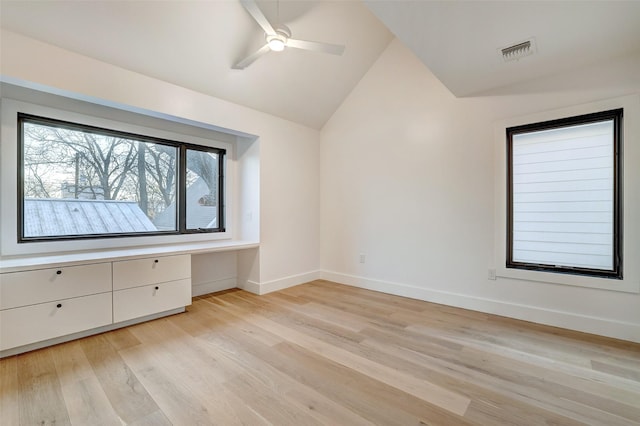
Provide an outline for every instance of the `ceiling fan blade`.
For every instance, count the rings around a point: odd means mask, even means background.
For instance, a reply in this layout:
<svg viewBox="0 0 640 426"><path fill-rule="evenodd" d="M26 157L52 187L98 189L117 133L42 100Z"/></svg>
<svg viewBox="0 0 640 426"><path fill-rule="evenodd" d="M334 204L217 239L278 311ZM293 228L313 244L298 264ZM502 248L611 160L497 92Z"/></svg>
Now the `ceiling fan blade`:
<svg viewBox="0 0 640 426"><path fill-rule="evenodd" d="M277 34L273 27L267 19L254 0L240 0L241 3L258 24L262 27L266 34L271 35Z"/></svg>
<svg viewBox="0 0 640 426"><path fill-rule="evenodd" d="M265 45L247 57L237 63L233 67L233 69L243 69L249 66L259 58L270 51L269 45L265 43Z"/></svg>
<svg viewBox="0 0 640 426"><path fill-rule="evenodd" d="M345 45L339 45L327 43L319 42L308 41L293 39L288 39L286 45L290 47L307 50L332 54L335 55L342 55L345 49Z"/></svg>

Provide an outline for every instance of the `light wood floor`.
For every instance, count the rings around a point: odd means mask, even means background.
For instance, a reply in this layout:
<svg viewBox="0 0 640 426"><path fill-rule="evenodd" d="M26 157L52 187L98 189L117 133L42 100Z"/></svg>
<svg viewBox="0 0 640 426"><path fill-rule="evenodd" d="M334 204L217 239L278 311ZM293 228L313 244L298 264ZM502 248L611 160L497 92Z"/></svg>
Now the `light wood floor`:
<svg viewBox="0 0 640 426"><path fill-rule="evenodd" d="M0 360L0 425L70 424L79 425L212 425L358 425L491 424L536 425L640 425L640 345L587 335L348 287L321 280L261 297L237 290L197 298L186 313Z"/></svg>

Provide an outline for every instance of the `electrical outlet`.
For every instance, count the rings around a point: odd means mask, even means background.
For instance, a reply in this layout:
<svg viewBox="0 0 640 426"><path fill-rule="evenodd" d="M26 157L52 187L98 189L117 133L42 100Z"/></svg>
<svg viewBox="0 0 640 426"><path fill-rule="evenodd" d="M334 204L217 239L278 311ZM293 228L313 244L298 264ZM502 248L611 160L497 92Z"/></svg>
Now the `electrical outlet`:
<svg viewBox="0 0 640 426"><path fill-rule="evenodd" d="M364 264L366 261L366 255L361 253L359 256L359 263Z"/></svg>
<svg viewBox="0 0 640 426"><path fill-rule="evenodd" d="M496 280L496 269L488 269L488 279L491 280Z"/></svg>

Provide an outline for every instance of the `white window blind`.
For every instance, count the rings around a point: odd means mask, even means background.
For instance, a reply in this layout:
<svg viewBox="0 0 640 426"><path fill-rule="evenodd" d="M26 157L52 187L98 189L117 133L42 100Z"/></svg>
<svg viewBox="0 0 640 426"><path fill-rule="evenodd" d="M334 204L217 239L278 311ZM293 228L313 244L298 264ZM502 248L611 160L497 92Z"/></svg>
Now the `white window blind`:
<svg viewBox="0 0 640 426"><path fill-rule="evenodd" d="M512 135L512 261L517 262L565 267L576 267L610 271L614 269L614 119L605 121Z"/></svg>

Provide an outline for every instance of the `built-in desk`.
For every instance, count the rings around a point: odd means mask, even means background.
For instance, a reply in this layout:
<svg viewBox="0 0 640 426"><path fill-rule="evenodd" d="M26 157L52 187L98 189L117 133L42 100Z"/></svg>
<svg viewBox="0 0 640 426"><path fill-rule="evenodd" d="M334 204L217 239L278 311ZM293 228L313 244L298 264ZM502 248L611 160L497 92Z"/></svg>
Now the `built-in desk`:
<svg viewBox="0 0 640 426"><path fill-rule="evenodd" d="M0 357L11 355L184 311L191 302L191 255L196 254L257 248L259 243L243 241L214 242L181 244L27 257L0 258Z"/></svg>

